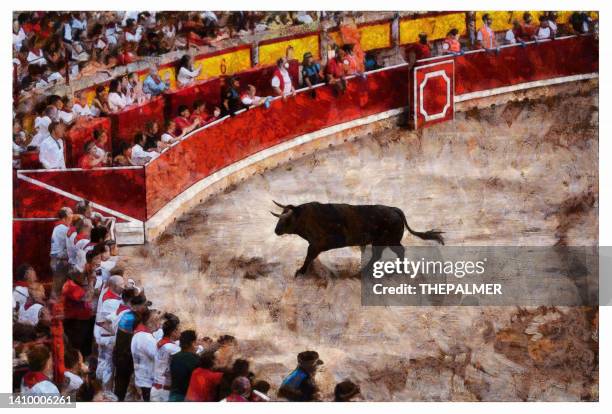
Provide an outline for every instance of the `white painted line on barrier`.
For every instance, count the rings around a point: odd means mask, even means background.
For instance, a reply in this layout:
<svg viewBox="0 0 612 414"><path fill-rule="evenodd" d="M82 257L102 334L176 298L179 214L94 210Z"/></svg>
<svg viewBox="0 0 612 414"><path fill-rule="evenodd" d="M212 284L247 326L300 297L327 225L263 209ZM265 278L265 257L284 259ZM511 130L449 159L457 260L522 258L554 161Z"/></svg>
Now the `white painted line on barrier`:
<svg viewBox="0 0 612 414"><path fill-rule="evenodd" d="M588 74L584 74L561 77L537 81L527 82L509 86L502 87L459 95L455 96L454 102L457 103L475 99L483 98L501 94L513 92L539 87L551 86L558 84L598 78L598 73L592 73Z"/></svg>
<svg viewBox="0 0 612 414"><path fill-rule="evenodd" d="M62 196L71 199L75 201L80 201L85 199L85 198L73 194L33 178L27 176L22 173L18 172L17 174L17 178L25 181L31 184L35 185ZM142 225L143 222L134 218L94 202L90 201L91 207L127 221Z"/></svg>

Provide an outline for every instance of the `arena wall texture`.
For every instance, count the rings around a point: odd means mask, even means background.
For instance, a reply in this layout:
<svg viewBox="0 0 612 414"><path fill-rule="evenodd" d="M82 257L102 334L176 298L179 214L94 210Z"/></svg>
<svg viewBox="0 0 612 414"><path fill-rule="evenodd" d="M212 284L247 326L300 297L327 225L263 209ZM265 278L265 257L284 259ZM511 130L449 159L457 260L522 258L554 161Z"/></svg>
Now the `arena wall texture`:
<svg viewBox="0 0 612 414"><path fill-rule="evenodd" d="M225 117L193 132L143 167L104 168L91 170L71 169L59 171L37 170L19 170L14 175L14 263L39 260L41 268L46 270L50 221L60 206L74 204L77 199L86 198L93 203L94 210L117 219L118 242L126 244L138 244L155 237L182 211L181 206L202 196L206 189L245 168L293 147L357 125L404 113L415 127L426 127L437 122L452 120L454 103L522 89L598 77L598 40L593 35L574 36L548 41L470 52L455 56L443 56L419 61L412 69L405 64L369 72L365 77L356 76L349 79L347 91L339 96L327 85L316 86L316 98L307 90L300 90L295 97L274 99L269 109L262 107L241 111L232 117ZM212 83L183 89L151 103L173 112L178 105L211 96L219 84ZM119 122L132 129L136 123L133 118L127 117ZM27 254L34 247L39 256ZM247 82L252 73L247 73L243 79ZM298 67L294 65L291 70L295 76Z"/></svg>

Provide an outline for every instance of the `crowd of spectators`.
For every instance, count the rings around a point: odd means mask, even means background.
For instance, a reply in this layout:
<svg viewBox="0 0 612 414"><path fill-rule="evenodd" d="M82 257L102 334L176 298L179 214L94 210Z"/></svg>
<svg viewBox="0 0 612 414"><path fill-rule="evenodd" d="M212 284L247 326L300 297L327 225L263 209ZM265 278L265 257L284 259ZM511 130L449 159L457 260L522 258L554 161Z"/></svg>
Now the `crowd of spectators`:
<svg viewBox="0 0 612 414"><path fill-rule="evenodd" d="M17 270L13 293L13 341L14 391L27 395L66 395L77 401L133 401L256 402L276 400L313 401L322 399L316 380L317 369L323 364L316 351L308 350L297 353L297 366L280 382L275 396L267 379L252 371L251 361L239 354L238 340L229 334L212 339L182 324L176 315L155 307L147 297L144 289L128 276L114 241L114 221L101 216L85 201L79 201L73 210L68 207L61 208L51 235L50 264L52 275L51 282L46 285L38 279L36 270L30 265L22 264ZM59 321L63 329L63 380L52 374L59 372L58 355L53 355L51 327ZM336 384L334 395L335 401L349 401L359 395L359 387L348 379Z"/></svg>
<svg viewBox="0 0 612 414"><path fill-rule="evenodd" d="M142 82L136 72L113 78L107 86L98 85L90 102L82 91L66 98L55 95L34 97L26 93L31 89L42 88L71 76L82 74L92 65L105 72L115 65L130 63L139 56L154 56L186 47L188 39L194 43L255 32L286 25L307 24L322 19L337 18L338 13L184 12L145 12L27 12L15 14L13 43L16 92L24 94L16 98L13 131L13 151L14 167L20 168L20 155L27 151L39 151L38 158L43 168L66 168L64 145L66 129L83 119L106 116L145 102L171 89L170 79L161 77L157 68L153 63ZM298 88L309 88L312 98L316 97L316 85L324 83L330 84L337 95L345 93L347 76L363 74L380 66L374 53L363 53L356 44L345 44L340 47L331 44L326 54L326 63L316 60L312 52L306 52L302 57L298 82L289 75L289 56L279 59L270 79L267 94L259 95L254 84L241 85L237 76L223 80L219 107L199 100L190 108L183 106L163 124L141 125L141 131L132 137L113 137L114 146L112 154L105 152L100 141L106 142L111 138L97 130L80 150L84 154L78 161L78 168L91 168L114 165L121 166L145 164L186 134L221 117L234 114L242 109L263 105L269 107L272 96L292 97ZM462 54L467 50L481 48L498 50L501 45L553 39L559 35L592 32L595 26L587 12L573 12L567 25L557 25L557 12L546 12L540 15L538 25L529 12L525 12L521 21L515 20L511 29L504 33L495 33L492 28L493 20L490 14L484 14L478 31L474 13L469 13L468 31L462 39L459 28L452 28L441 42L432 45L425 33L420 33L418 41L403 48L402 58L411 64L417 60L441 54ZM185 52L176 64L176 88L182 88L194 84L203 69ZM37 116L26 127L24 119L33 113Z"/></svg>

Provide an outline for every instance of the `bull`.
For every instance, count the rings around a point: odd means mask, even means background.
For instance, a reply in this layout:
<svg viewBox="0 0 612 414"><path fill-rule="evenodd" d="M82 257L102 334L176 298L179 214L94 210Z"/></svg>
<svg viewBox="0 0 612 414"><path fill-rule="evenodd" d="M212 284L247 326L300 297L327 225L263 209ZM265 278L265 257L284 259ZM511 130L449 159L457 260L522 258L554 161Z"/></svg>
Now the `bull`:
<svg viewBox="0 0 612 414"><path fill-rule="evenodd" d="M444 241L441 231L433 230L422 232L411 230L402 209L381 205L324 204L316 202L312 202L299 205L283 205L273 200L273 202L282 209L281 213L271 212L278 220L275 230L276 235L293 234L300 236L309 243L305 260L301 268L297 270L295 276L305 273L314 259L321 253L329 250L351 246L365 246L372 245L372 257L369 264L380 259L385 247L391 248L398 257L403 258L404 254L404 247L400 244L404 233L404 227L413 235L425 240L433 240L443 245Z"/></svg>

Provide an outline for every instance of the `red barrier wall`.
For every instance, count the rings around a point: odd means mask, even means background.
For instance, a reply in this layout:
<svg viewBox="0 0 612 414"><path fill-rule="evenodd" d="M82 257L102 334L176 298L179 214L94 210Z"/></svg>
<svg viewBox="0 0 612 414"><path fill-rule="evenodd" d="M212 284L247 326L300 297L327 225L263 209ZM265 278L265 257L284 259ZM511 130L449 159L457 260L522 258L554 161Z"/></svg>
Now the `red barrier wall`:
<svg viewBox="0 0 612 414"><path fill-rule="evenodd" d="M51 271L49 263L50 241L52 232L56 219L51 220L37 219L28 219L26 220L13 220L13 273L21 263L28 263L32 265L37 272L39 279L46 281L51 279Z"/></svg>
<svg viewBox="0 0 612 414"><path fill-rule="evenodd" d="M579 74L598 72L598 60L599 52L598 41L592 36L580 36L526 45L525 47L518 46L503 48L497 53L490 51L466 54L455 58L455 94L460 95L466 93L480 91L527 82Z"/></svg>
<svg viewBox="0 0 612 414"><path fill-rule="evenodd" d="M144 130L145 126L148 121L154 121L159 123L160 131L164 126L165 115L164 113L165 101L163 96L159 96L143 104L130 107L122 112L115 113L110 116L111 120L113 147L122 140L132 143L135 134L140 131Z"/></svg>
<svg viewBox="0 0 612 414"><path fill-rule="evenodd" d="M329 86L317 87L317 98L313 100L308 93L302 93L286 100L275 100L269 109L259 107L245 112L196 133L164 153L145 167L147 194L147 218L151 216L177 195L198 181L218 170L248 156L286 140L327 127L391 109L407 105L409 86L408 67L397 68L370 74L366 80L359 78L350 80L346 92L338 97Z"/></svg>
<svg viewBox="0 0 612 414"><path fill-rule="evenodd" d="M55 170L31 172L26 171L22 172L26 176L62 190L79 197L85 198L89 200L138 220L144 220L146 216L146 208L144 168L105 168L86 170ZM66 204L66 198L55 192L17 178L14 187L14 217L54 217L59 208Z"/></svg>

